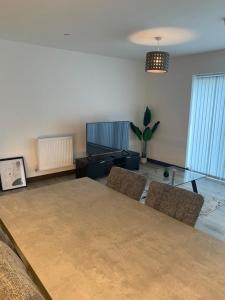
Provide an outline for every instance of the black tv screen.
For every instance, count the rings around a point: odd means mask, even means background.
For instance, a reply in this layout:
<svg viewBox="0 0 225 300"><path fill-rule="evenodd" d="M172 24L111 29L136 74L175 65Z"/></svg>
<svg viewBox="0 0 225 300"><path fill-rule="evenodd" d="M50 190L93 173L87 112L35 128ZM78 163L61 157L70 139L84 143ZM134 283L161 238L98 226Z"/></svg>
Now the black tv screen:
<svg viewBox="0 0 225 300"><path fill-rule="evenodd" d="M118 121L114 122L106 122L86 123L86 151L88 155L92 155L99 154L108 153L116 151L127 150L129 145L129 121Z"/></svg>

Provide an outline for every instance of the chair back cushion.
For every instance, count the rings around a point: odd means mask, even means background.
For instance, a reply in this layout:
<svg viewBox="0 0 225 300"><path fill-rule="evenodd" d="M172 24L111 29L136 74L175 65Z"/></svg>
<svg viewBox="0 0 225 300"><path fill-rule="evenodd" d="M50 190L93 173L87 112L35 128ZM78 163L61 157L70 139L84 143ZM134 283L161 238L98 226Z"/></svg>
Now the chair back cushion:
<svg viewBox="0 0 225 300"><path fill-rule="evenodd" d="M4 243L5 242L0 241L0 299L9 300L44 300L44 298L41 294L38 289L29 276L27 272L25 267L19 257L13 252L11 248Z"/></svg>
<svg viewBox="0 0 225 300"><path fill-rule="evenodd" d="M155 209L189 225L194 226L196 222L204 202L203 197L199 194L179 188L170 186L166 184L152 181L154 182L150 182L149 191L146 200L146 205L153 207Z"/></svg>
<svg viewBox="0 0 225 300"><path fill-rule="evenodd" d="M146 183L146 178L142 175L136 173L122 168L117 167L113 167L111 170L107 180L107 186L130 197L136 200L140 200L140 198L144 190Z"/></svg>

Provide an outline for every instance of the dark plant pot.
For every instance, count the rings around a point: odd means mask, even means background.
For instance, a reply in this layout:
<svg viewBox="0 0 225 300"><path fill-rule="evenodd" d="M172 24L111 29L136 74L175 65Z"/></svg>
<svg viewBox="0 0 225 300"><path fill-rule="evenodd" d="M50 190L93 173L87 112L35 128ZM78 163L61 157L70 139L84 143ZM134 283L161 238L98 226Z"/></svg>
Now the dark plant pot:
<svg viewBox="0 0 225 300"><path fill-rule="evenodd" d="M165 169L163 174L165 178L168 178L169 177L169 173L168 169Z"/></svg>

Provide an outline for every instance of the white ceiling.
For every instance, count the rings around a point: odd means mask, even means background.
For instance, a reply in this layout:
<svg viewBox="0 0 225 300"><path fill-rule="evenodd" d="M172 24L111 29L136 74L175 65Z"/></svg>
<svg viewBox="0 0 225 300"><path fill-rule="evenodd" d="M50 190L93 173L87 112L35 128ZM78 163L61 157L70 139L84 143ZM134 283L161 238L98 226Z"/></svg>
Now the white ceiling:
<svg viewBox="0 0 225 300"><path fill-rule="evenodd" d="M173 55L191 54L221 49L225 49L225 26L222 19L225 17L225 0L112 0L0 0L0 38L31 43L46 46L99 54L108 56L112 56L128 58L143 58L146 52L151 50L152 46L139 45L131 43L128 38L132 33L157 27L174 27L188 30L195 34L195 38L188 41L173 45L163 46L163 50L169 51ZM64 33L72 33L72 36L64 36ZM162 37L166 33L162 31Z"/></svg>

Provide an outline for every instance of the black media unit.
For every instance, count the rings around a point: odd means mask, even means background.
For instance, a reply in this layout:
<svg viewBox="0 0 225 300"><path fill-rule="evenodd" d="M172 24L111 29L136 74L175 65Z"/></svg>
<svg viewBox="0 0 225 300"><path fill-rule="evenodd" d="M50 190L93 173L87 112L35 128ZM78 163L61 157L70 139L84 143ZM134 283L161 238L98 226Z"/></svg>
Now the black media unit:
<svg viewBox="0 0 225 300"><path fill-rule="evenodd" d="M89 177L93 179L99 178L108 175L112 167L116 166L124 168L131 170L139 170L140 154L137 152L126 150L127 151L122 150L123 151L118 151L109 153L83 157L75 159L76 167L76 177L78 178L85 177Z"/></svg>

